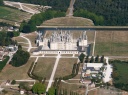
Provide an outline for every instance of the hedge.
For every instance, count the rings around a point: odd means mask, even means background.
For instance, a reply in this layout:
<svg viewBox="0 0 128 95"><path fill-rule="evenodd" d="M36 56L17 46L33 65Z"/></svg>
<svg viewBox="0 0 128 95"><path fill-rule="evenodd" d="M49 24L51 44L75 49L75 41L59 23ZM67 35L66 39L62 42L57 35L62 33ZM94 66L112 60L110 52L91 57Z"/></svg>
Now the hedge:
<svg viewBox="0 0 128 95"><path fill-rule="evenodd" d="M9 59L9 56L5 56L7 57L2 61L0 61L0 71L4 68Z"/></svg>

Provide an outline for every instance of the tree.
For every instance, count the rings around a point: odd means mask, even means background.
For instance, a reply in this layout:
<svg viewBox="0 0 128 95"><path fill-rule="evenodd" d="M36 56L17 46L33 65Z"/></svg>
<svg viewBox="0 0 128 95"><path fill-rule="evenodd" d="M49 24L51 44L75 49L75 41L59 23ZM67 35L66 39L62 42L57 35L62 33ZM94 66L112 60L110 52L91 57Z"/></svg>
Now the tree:
<svg viewBox="0 0 128 95"><path fill-rule="evenodd" d="M89 61L89 56L86 56L85 63L88 63Z"/></svg>
<svg viewBox="0 0 128 95"><path fill-rule="evenodd" d="M83 62L85 55L86 54L81 53L79 57L80 62L83 63Z"/></svg>
<svg viewBox="0 0 128 95"><path fill-rule="evenodd" d="M14 80L13 79L11 83L12 85L16 84L16 81Z"/></svg>
<svg viewBox="0 0 128 95"><path fill-rule="evenodd" d="M104 56L103 54L100 60L101 63L104 63Z"/></svg>
<svg viewBox="0 0 128 95"><path fill-rule="evenodd" d="M41 83L35 83L32 88L32 91L37 94L45 93L46 89L45 85Z"/></svg>
<svg viewBox="0 0 128 95"><path fill-rule="evenodd" d="M92 56L90 60L90 63L93 63L94 61L94 57Z"/></svg>
<svg viewBox="0 0 128 95"><path fill-rule="evenodd" d="M22 46L20 45L18 45L18 50L22 50Z"/></svg>
<svg viewBox="0 0 128 95"><path fill-rule="evenodd" d="M13 56L13 57L10 63L12 66L18 67L23 65L26 64L30 56L29 52L21 50L20 48L18 51L17 49L17 51Z"/></svg>
<svg viewBox="0 0 128 95"><path fill-rule="evenodd" d="M98 63L99 61L99 55L97 55L95 59L95 62Z"/></svg>
<svg viewBox="0 0 128 95"><path fill-rule="evenodd" d="M49 95L55 95L55 89L56 88L52 87L50 89L49 87L48 94Z"/></svg>

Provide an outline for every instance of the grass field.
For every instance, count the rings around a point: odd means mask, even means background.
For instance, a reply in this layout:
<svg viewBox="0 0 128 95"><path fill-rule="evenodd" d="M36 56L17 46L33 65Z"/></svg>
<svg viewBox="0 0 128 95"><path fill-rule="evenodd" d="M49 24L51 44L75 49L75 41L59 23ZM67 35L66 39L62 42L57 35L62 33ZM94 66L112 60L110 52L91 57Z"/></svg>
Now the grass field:
<svg viewBox="0 0 128 95"><path fill-rule="evenodd" d="M13 40L17 40L18 44L21 45L23 50L26 51L29 49L27 48L23 48L25 47L29 47L29 45L26 39L25 39L21 37L13 37ZM27 43L27 44L26 45L26 43Z"/></svg>
<svg viewBox="0 0 128 95"><path fill-rule="evenodd" d="M30 40L33 47L36 47L35 40L37 36L37 35L34 31L33 33L29 33L31 34L24 36L26 37Z"/></svg>
<svg viewBox="0 0 128 95"><path fill-rule="evenodd" d="M118 80L115 79L117 78L114 79L116 83L121 83L128 84L128 80L127 82L128 78L127 74L128 68L128 62L127 61L125 62L116 62L116 61L113 63L114 71L118 73L117 74Z"/></svg>
<svg viewBox="0 0 128 95"><path fill-rule="evenodd" d="M54 58L39 58L36 66L33 73L38 76L45 77L47 78L45 79L49 79L52 73L52 72L54 65L56 59Z"/></svg>
<svg viewBox="0 0 128 95"><path fill-rule="evenodd" d="M83 85L81 84L82 85L78 84L73 84L63 83L62 81L61 85L61 89L67 89L68 93L68 95L70 95L70 91L75 92L81 95L85 95L85 88L81 88L79 87Z"/></svg>
<svg viewBox="0 0 128 95"><path fill-rule="evenodd" d="M25 12L23 12L17 9L15 9L8 7L4 7L0 6L0 19L4 19L9 21L18 22L22 22L22 21L30 18L31 16L32 15Z"/></svg>
<svg viewBox="0 0 128 95"><path fill-rule="evenodd" d="M23 42L28 43L27 40L21 37L13 37L13 40L17 40L17 42Z"/></svg>
<svg viewBox="0 0 128 95"><path fill-rule="evenodd" d="M18 79L28 79L29 77L27 74L28 71L33 61L34 63L35 59L36 58L30 58L26 64L20 67L14 67L10 65L9 64L5 66L5 67L0 73L0 80L6 80L11 79L9 80Z"/></svg>
<svg viewBox="0 0 128 95"><path fill-rule="evenodd" d="M104 55L108 56L106 55L119 56L123 56L128 55L128 31L103 31L105 32L101 31L98 31L97 33L96 40L95 55Z"/></svg>
<svg viewBox="0 0 128 95"><path fill-rule="evenodd" d="M63 77L67 75L70 75L72 72L72 70L74 63L77 63L77 58L60 58L56 72L55 77Z"/></svg>
<svg viewBox="0 0 128 95"><path fill-rule="evenodd" d="M57 18L54 18L50 20L45 21L42 25L47 26L93 26L94 25L92 21L90 19L79 17L69 17L71 18L67 17L61 17Z"/></svg>

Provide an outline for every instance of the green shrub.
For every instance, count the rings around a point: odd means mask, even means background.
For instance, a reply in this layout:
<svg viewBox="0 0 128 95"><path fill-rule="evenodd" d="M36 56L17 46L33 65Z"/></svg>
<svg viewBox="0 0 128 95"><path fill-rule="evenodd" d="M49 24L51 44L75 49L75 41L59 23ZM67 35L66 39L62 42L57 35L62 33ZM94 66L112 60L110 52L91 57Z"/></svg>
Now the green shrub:
<svg viewBox="0 0 128 95"><path fill-rule="evenodd" d="M7 57L2 61L0 61L0 71L4 68L9 59L9 56L5 56Z"/></svg>
<svg viewBox="0 0 128 95"><path fill-rule="evenodd" d="M14 80L13 79L11 83L12 85L16 84L16 81Z"/></svg>

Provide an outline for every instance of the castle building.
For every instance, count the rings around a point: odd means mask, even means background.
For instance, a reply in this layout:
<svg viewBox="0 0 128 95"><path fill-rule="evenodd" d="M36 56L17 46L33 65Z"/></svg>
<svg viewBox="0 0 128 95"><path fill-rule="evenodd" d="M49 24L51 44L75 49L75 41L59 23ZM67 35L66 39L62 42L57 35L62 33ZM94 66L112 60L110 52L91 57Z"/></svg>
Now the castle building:
<svg viewBox="0 0 128 95"><path fill-rule="evenodd" d="M60 30L62 31L57 32L59 31L54 31L51 35L50 37L46 38L43 37L42 33L39 32L36 41L37 46L41 47L40 50L41 51L43 52L44 50L44 53L48 53L50 51L51 54L53 50L54 52L52 53L58 53L58 51L62 53L73 53L78 54L80 52L84 52L86 55L86 49L88 45L87 40L87 38L86 31L82 32L81 36L78 38L77 39L73 38L73 31L72 33L69 31L64 31ZM36 53L35 51L34 53Z"/></svg>

